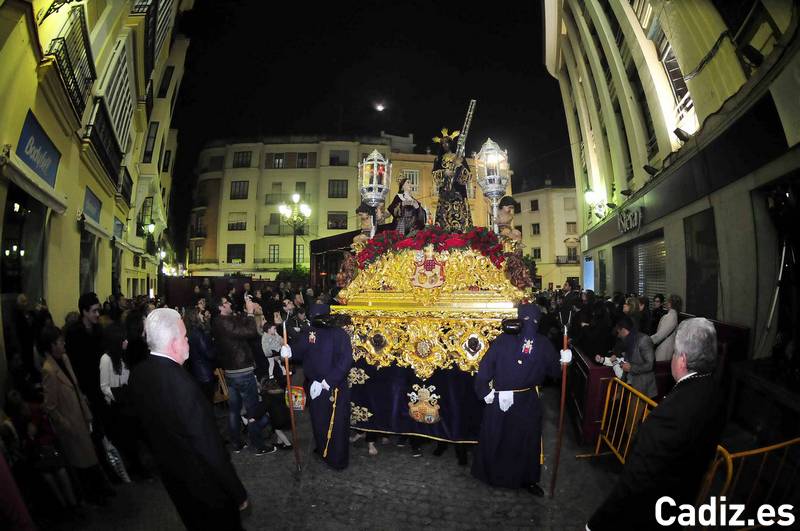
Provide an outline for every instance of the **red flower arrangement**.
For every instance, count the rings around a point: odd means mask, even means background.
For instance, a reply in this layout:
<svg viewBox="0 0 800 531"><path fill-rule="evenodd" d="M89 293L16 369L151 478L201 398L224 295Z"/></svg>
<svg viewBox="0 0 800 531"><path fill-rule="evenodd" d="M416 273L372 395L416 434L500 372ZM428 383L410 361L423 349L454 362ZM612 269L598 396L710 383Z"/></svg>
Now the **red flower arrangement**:
<svg viewBox="0 0 800 531"><path fill-rule="evenodd" d="M470 248L489 258L493 264L500 269L505 259L501 245L493 231L483 227L477 227L464 234L448 232L437 226L432 226L416 233L413 237L405 238L399 232L391 230L382 232L366 243L365 248L358 253L356 257L360 269L364 269L382 255L389 251L420 250L429 244L433 244L436 251L440 252L451 249Z"/></svg>

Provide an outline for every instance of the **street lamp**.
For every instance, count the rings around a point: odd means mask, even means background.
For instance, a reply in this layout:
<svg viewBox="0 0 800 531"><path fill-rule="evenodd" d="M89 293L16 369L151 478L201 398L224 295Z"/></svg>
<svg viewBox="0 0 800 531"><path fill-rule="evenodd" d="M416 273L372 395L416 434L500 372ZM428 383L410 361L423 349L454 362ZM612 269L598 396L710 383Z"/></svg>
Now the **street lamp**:
<svg viewBox="0 0 800 531"><path fill-rule="evenodd" d="M495 232L499 234L499 228L497 224L497 218L499 201L505 194L510 178L507 150L502 150L496 142L488 138L481 148L480 152L475 156L477 177L477 182L481 188L484 195L489 201L491 205L491 224Z"/></svg>
<svg viewBox="0 0 800 531"><path fill-rule="evenodd" d="M391 180L391 164L378 150L373 150L363 161L359 163L359 172L360 192L363 202L374 210L385 201L389 192ZM375 213L373 213L372 222L371 237L374 237L377 225L377 221Z"/></svg>
<svg viewBox="0 0 800 531"><path fill-rule="evenodd" d="M287 224L292 227L293 237L293 272L296 271L296 242L298 233L306 225L311 214L311 207L304 203L300 203L300 194L294 193L291 198L293 203L290 205L283 204L279 205L279 212Z"/></svg>

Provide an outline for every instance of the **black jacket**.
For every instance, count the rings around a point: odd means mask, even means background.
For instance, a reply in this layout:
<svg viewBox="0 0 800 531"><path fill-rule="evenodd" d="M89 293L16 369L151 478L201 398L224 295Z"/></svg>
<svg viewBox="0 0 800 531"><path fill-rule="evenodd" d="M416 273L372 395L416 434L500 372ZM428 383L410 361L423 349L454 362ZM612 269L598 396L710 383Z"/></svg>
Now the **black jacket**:
<svg viewBox="0 0 800 531"><path fill-rule="evenodd" d="M80 319L65 329L65 347L81 390L88 400L94 415L98 416L100 410L104 408L105 404L100 385L99 361L104 351L104 343L101 325L97 324L88 329L84 325Z"/></svg>
<svg viewBox="0 0 800 531"><path fill-rule="evenodd" d="M237 315L224 316L220 315L215 320L213 324L213 333L216 357L219 365L223 370L237 370L255 366L249 340L260 337L254 319L245 316Z"/></svg>
<svg viewBox="0 0 800 531"><path fill-rule="evenodd" d="M247 494L231 462L220 435L210 403L185 369L170 359L151 355L134 369L130 382L132 400L161 472L162 481L188 529L235 529L239 523L238 506L247 498Z"/></svg>
<svg viewBox="0 0 800 531"><path fill-rule="evenodd" d="M693 504L716 449L725 422L722 397L712 375L688 378L677 385L652 412L638 430L632 450L628 457L622 474L612 492L591 518L588 525L592 531L627 529L661 529L655 519L655 503L662 496L671 496L678 506L684 503ZM673 514L664 511L663 516L668 517Z"/></svg>

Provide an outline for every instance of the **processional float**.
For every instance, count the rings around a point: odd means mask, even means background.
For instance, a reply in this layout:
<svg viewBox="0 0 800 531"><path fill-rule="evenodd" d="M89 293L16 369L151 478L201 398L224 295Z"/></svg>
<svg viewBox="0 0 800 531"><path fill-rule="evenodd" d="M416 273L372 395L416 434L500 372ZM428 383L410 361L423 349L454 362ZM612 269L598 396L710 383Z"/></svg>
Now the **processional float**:
<svg viewBox="0 0 800 531"><path fill-rule="evenodd" d="M332 307L334 313L348 315L355 363L348 377L352 389L351 426L366 431L415 435L457 443L477 442L481 403L473 390L473 377L491 341L501 333L502 320L516 317L516 307L532 286L529 270L522 260L520 241L499 234L497 203L507 188L510 176L506 152L489 139L476 159L477 181L492 206L489 228L475 227L465 232L453 233L439 226L429 226L407 236L391 230L356 238L337 277L341 305ZM373 209L385 202L391 181L391 162L375 151L359 165L362 199ZM463 160L465 141L475 104L472 100L455 154L447 156Z"/></svg>

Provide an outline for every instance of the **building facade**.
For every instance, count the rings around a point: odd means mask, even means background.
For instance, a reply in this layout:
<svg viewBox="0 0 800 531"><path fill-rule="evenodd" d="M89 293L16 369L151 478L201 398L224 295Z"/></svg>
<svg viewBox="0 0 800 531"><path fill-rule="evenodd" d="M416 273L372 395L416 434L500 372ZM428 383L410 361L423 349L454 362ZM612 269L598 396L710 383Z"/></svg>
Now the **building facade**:
<svg viewBox="0 0 800 531"><path fill-rule="evenodd" d="M200 152L197 168L198 180L189 227L188 270L192 276L217 276L240 274L262 279L273 279L281 270L291 268L295 255L298 266L309 268L311 259L309 242L361 228L355 211L361 201L357 165L376 149L392 163L392 188L388 201L392 199L402 178L410 179L416 196L428 211L429 222L433 221L437 199L432 177L433 154L413 154L413 136L399 137L382 133L379 137L333 138L318 136L293 136L265 138L256 142L213 141ZM296 250L292 250L294 231L282 218L279 211L280 204L290 204L293 193L299 194L302 201L311 207L311 215L306 226L297 237ZM473 222L485 226L488 210L484 199L473 181L468 190Z"/></svg>
<svg viewBox="0 0 800 531"><path fill-rule="evenodd" d="M545 187L512 195L518 205L514 220L515 227L522 233L524 246L523 253L532 257L536 264L536 277L533 282L538 289L551 290L560 288L566 279L572 279L580 283L580 258L577 208L574 188L557 187L551 186L549 181L545 181Z"/></svg>
<svg viewBox="0 0 800 531"><path fill-rule="evenodd" d="M763 340L780 258L780 232L772 219L786 187L791 197L799 169L800 60L797 35L798 5L790 0L744 2L636 0L549 0L545 2L545 64L560 85L569 132L576 185L584 283L599 292L676 293L684 297L685 311L749 327L755 345L771 343Z"/></svg>
<svg viewBox="0 0 800 531"><path fill-rule="evenodd" d="M76 3L12 0L0 4L0 116L0 202L2 319L9 351L15 348L11 310L18 294L25 293L32 305L45 298L56 323L61 326L67 313L75 310L81 292L95 291L102 300L120 289L126 296L155 290L159 260L158 245L167 222L163 198L168 198L177 139L176 132L169 127L189 42L173 31L180 12L192 8L192 0L85 1Z"/></svg>

